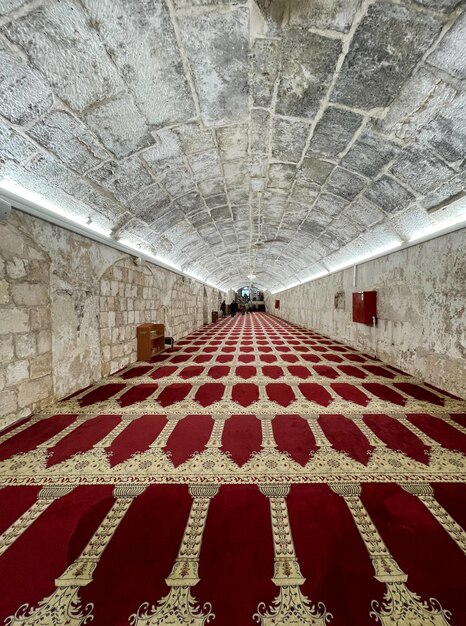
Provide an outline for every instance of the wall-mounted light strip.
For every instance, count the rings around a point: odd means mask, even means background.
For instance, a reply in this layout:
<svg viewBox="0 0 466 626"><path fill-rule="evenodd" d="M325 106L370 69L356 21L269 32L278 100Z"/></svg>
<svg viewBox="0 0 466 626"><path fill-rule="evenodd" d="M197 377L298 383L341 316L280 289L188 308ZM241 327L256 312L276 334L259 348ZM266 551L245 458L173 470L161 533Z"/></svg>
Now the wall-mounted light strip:
<svg viewBox="0 0 466 626"><path fill-rule="evenodd" d="M156 256L138 249L129 241L124 239L116 241L110 237L110 232L81 218L63 210L49 202L40 195L26 189L9 180L1 180L0 185L0 197L8 202L13 208L48 222L102 244L130 255L141 258L155 265L179 275L195 280L200 283L221 291L225 291L223 288L208 282L180 269L169 261L165 261Z"/></svg>
<svg viewBox="0 0 466 626"><path fill-rule="evenodd" d="M344 264L336 268L330 269L328 273L323 275L317 275L300 283L303 284L316 280L326 275L330 275L358 265L384 256L392 252L404 250L420 243L423 243L437 237L451 233L466 227L466 217L463 215L456 219L446 220L441 224L423 229L411 237L407 242L395 243L389 245L374 252ZM296 286L298 286L292 283L292 285L269 292L274 295L280 293Z"/></svg>
<svg viewBox="0 0 466 626"><path fill-rule="evenodd" d="M420 230L416 232L409 238L409 242L417 242L423 239L429 239L433 234L440 235L444 232L442 231L447 231L451 230L451 227L456 226L458 227L463 225L466 226L466 218L463 214L461 216L444 221L435 225L429 226Z"/></svg>
<svg viewBox="0 0 466 626"><path fill-rule="evenodd" d="M293 283L283 288L277 289L271 292L273 295L300 285L306 284L312 282L328 275L330 275L365 262L371 260L381 257L394 250L403 246L402 241L396 241L379 248L372 252L360 256L336 267L331 268L327 271L320 272L298 283Z"/></svg>
<svg viewBox="0 0 466 626"><path fill-rule="evenodd" d="M339 271L359 264L364 262L384 255L400 247L404 243L400 240L386 245L379 248L371 252L361 255L342 264L335 267L330 268L329 272L331 273Z"/></svg>

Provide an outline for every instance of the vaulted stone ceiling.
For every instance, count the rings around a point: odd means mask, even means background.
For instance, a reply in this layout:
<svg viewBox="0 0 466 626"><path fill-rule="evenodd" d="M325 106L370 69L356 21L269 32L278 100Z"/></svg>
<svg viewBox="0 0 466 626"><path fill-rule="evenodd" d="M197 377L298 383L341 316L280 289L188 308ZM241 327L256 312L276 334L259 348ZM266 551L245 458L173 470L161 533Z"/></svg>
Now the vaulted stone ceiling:
<svg viewBox="0 0 466 626"><path fill-rule="evenodd" d="M432 223L428 210L464 189L466 131L466 14L459 0L247 0L0 0L0 175L42 195L83 220L220 286L236 287L247 282L246 275L253 270L260 285L275 289L295 280L302 280L361 251L375 251Z"/></svg>

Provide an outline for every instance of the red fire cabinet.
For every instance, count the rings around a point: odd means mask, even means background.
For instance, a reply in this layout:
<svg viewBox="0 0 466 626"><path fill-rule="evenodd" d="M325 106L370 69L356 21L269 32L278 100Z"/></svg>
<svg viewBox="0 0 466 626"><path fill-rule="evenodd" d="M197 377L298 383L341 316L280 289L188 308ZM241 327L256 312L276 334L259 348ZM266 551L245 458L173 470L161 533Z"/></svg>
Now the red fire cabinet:
<svg viewBox="0 0 466 626"><path fill-rule="evenodd" d="M352 296L353 298L353 322L356 322L366 324L373 324L373 317L377 318L376 299L377 291L365 291L361 292L353 292Z"/></svg>
<svg viewBox="0 0 466 626"><path fill-rule="evenodd" d="M281 300L277 299L275 301L275 309L279 309L280 307L280 301Z"/></svg>

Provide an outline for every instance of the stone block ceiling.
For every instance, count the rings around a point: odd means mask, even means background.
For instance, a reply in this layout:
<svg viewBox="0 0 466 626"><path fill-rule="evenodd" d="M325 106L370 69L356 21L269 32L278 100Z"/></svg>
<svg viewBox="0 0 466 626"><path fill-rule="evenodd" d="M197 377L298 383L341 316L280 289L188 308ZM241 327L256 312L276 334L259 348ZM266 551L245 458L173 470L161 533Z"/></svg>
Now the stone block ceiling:
<svg viewBox="0 0 466 626"><path fill-rule="evenodd" d="M466 14L463 1L449 0L0 0L0 177L42 195L77 218L223 288L242 286L252 270L261 286L274 289L334 267L355 253L375 251L394 241L406 241L415 232L432 224L431 208L463 191L465 182L466 108Z"/></svg>

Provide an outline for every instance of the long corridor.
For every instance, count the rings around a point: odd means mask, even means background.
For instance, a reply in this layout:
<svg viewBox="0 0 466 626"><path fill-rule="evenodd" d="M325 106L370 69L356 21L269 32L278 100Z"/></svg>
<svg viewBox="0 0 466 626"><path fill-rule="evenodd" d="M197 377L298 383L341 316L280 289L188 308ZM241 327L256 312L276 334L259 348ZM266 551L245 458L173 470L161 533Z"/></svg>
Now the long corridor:
<svg viewBox="0 0 466 626"><path fill-rule="evenodd" d="M19 625L85 624L92 615L94 626L202 624L209 622L220 626L273 625L363 626L370 624L436 626L465 624L466 534L466 402L434 388L397 369L335 341L266 314L254 313L205 326L147 363L137 363L52 406L47 412L18 422L0 434L0 624Z"/></svg>

